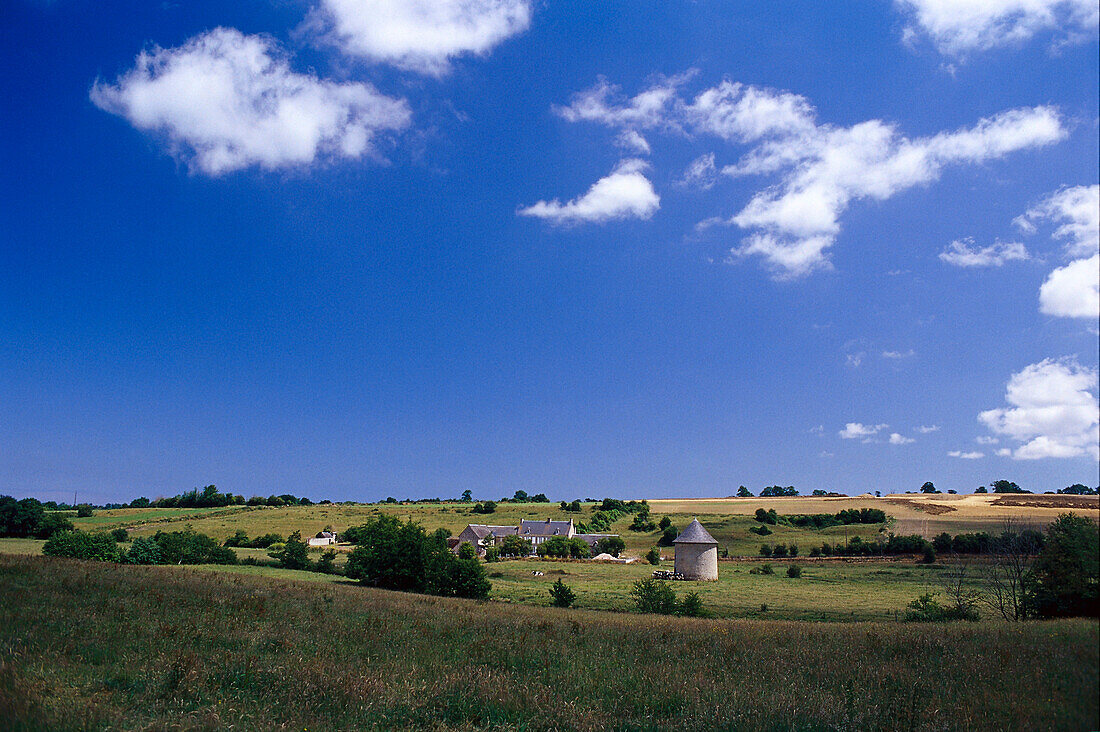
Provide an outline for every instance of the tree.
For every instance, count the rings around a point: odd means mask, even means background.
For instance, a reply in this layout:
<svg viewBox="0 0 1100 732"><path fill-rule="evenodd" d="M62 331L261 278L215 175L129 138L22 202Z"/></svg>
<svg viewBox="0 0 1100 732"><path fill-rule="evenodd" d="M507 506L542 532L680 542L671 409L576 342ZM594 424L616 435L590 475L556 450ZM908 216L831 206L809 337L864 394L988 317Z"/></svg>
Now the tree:
<svg viewBox="0 0 1100 732"><path fill-rule="evenodd" d="M120 551L113 537L104 533L90 533L78 530L56 532L43 546L43 554L50 556L64 557L87 560L115 562L120 559Z"/></svg>
<svg viewBox="0 0 1100 732"><path fill-rule="evenodd" d="M124 528L116 528L110 532L113 538L118 542L125 542L129 541L129 536L128 531Z"/></svg>
<svg viewBox="0 0 1100 732"><path fill-rule="evenodd" d="M321 556L316 565L316 571L325 574L335 574L336 570L335 563L336 551L332 549L328 549L322 552Z"/></svg>
<svg viewBox="0 0 1100 732"><path fill-rule="evenodd" d="M992 543L992 557L985 567L986 594L983 599L986 605L999 614L1006 620L1017 621L1027 617L1026 591L1025 580L1029 574L1034 560L1034 542L1021 531L1012 520L1004 522L1004 530L999 541Z"/></svg>
<svg viewBox="0 0 1100 732"><path fill-rule="evenodd" d="M939 492L931 481L927 481L921 486L920 491L921 493L930 494L940 493Z"/></svg>
<svg viewBox="0 0 1100 732"><path fill-rule="evenodd" d="M1030 615L1041 617L1100 616L1100 601L1098 597L1098 583L1100 579L1100 537L1096 524L1087 518L1067 513L1061 515L1048 527L1044 544L1025 583L1026 603Z"/></svg>
<svg viewBox="0 0 1100 732"><path fill-rule="evenodd" d="M662 530L666 529L671 526L671 522L670 517L666 516L662 517L658 523L658 527Z"/></svg>
<svg viewBox="0 0 1100 732"><path fill-rule="evenodd" d="M665 582L649 578L645 578L635 582L630 593L638 610L643 613L673 614L676 609L676 601L675 594L669 585Z"/></svg>
<svg viewBox="0 0 1100 732"><path fill-rule="evenodd" d="M302 540L300 531L295 530L287 539L282 549L268 554L278 561L280 567L287 569L305 570L311 568L311 562L308 556L308 544Z"/></svg>
<svg viewBox="0 0 1100 732"><path fill-rule="evenodd" d="M655 566L660 564L661 558L660 550L656 547L654 547L649 550L645 556L645 558L650 564Z"/></svg>
<svg viewBox="0 0 1100 732"><path fill-rule="evenodd" d="M76 507L76 514L78 518L85 518L92 517L94 514L93 507L88 504L81 504Z"/></svg>
<svg viewBox="0 0 1100 732"><path fill-rule="evenodd" d="M753 493L745 486L741 485L738 490L737 495L739 497L752 497Z"/></svg>
<svg viewBox="0 0 1100 732"><path fill-rule="evenodd" d="M993 488L993 493L1017 494L1029 492L1020 488L1016 483L1004 479L995 481L991 484Z"/></svg>
<svg viewBox="0 0 1100 732"><path fill-rule="evenodd" d="M988 491L985 486L979 486L975 491L976 494L984 494L988 493Z"/></svg>
<svg viewBox="0 0 1100 732"><path fill-rule="evenodd" d="M574 603L576 596L570 587L564 584L560 578L554 584L549 591L551 598L551 604L556 607L568 608Z"/></svg>
<svg viewBox="0 0 1100 732"><path fill-rule="evenodd" d="M472 502L472 491L469 489L465 489L461 495L461 502Z"/></svg>
<svg viewBox="0 0 1100 732"><path fill-rule="evenodd" d="M473 513L478 514L489 514L495 512L497 508L497 503L491 500L489 500L482 503L477 503L473 508Z"/></svg>
<svg viewBox="0 0 1100 732"><path fill-rule="evenodd" d="M550 503L549 498L543 493L538 493L531 497L530 501L534 503Z"/></svg>
<svg viewBox="0 0 1100 732"><path fill-rule="evenodd" d="M599 539L595 545L595 550L596 554L606 553L616 557L625 549L625 542L619 536L612 536Z"/></svg>
<svg viewBox="0 0 1100 732"><path fill-rule="evenodd" d="M1078 483L1056 491L1060 494L1075 495L1096 495L1098 490Z"/></svg>
<svg viewBox="0 0 1100 732"><path fill-rule="evenodd" d="M523 490L516 490L512 500L516 502L528 502L529 498L527 493Z"/></svg>
<svg viewBox="0 0 1100 732"><path fill-rule="evenodd" d="M786 574L788 578L800 578L802 573L801 565L790 565L787 570Z"/></svg>
<svg viewBox="0 0 1100 732"><path fill-rule="evenodd" d="M517 535L511 534L503 537L500 542L500 551L501 555L515 557L531 555L531 541Z"/></svg>
<svg viewBox="0 0 1100 732"><path fill-rule="evenodd" d="M137 537L132 543L129 550L124 559L128 564L147 565L155 565L164 563L159 544L151 538L147 537Z"/></svg>
<svg viewBox="0 0 1100 732"><path fill-rule="evenodd" d="M710 613L706 610L700 597L697 592L692 591L687 593L676 605L675 614L687 617L709 617Z"/></svg>
<svg viewBox="0 0 1100 732"><path fill-rule="evenodd" d="M670 525L663 530L662 535L658 542L659 546L674 546L674 541L679 534L678 530L674 525Z"/></svg>

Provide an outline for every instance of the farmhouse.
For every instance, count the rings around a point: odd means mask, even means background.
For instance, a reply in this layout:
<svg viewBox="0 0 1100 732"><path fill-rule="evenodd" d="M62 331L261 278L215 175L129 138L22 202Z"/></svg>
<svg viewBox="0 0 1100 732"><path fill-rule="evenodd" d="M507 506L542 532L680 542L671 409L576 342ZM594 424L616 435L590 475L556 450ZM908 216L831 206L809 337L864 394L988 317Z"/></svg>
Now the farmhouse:
<svg viewBox="0 0 1100 732"><path fill-rule="evenodd" d="M531 542L533 555L538 545L553 537L576 538L583 540L592 548L601 539L617 536L616 534L585 534L577 533L572 519L565 521L556 521L549 518L544 521L532 520L521 520L519 526L468 525L459 535L451 548L456 551L462 543L471 543L479 555L483 555L487 547L496 545L506 535L517 535Z"/></svg>
<svg viewBox="0 0 1100 732"><path fill-rule="evenodd" d="M315 537L308 539L308 546L322 546L335 545L337 542L337 535L335 532L327 531L321 531Z"/></svg>
<svg viewBox="0 0 1100 732"><path fill-rule="evenodd" d="M674 541L675 551L674 569L676 573L688 580L718 580L717 548L718 543L695 518Z"/></svg>

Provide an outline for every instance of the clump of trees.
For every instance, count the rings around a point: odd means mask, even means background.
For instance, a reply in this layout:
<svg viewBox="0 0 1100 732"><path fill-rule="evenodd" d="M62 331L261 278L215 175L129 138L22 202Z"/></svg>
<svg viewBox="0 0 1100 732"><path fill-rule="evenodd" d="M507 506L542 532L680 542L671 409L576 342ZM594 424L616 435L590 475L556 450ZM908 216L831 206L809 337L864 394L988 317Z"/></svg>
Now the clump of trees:
<svg viewBox="0 0 1100 732"><path fill-rule="evenodd" d="M799 495L799 491L793 486L788 486L784 487L780 486L770 486L763 489L760 494L761 497L793 497Z"/></svg>
<svg viewBox="0 0 1100 732"><path fill-rule="evenodd" d="M29 538L48 539L57 531L73 530L73 524L65 517L54 511L47 511L42 503L33 498L17 500L10 496L0 496L0 537Z"/></svg>
<svg viewBox="0 0 1100 732"><path fill-rule="evenodd" d="M559 536L554 536L539 544L536 548L537 555L541 557L547 557L582 559L590 557L591 553L588 543L582 539L576 538L567 538Z"/></svg>
<svg viewBox="0 0 1100 732"><path fill-rule="evenodd" d="M462 543L457 557L418 524L411 521L402 522L394 516L380 515L362 525L358 545L348 558L345 574L363 584L380 588L428 594L482 599L488 596L491 586L472 546L467 543Z"/></svg>
<svg viewBox="0 0 1100 732"><path fill-rule="evenodd" d="M1100 488L1091 488L1085 485L1077 483L1057 491L1058 494L1071 495L1096 495L1100 492Z"/></svg>
<svg viewBox="0 0 1100 732"><path fill-rule="evenodd" d="M191 531L157 532L153 537L140 537L134 540L129 550L125 551L120 548L113 532L87 532L79 530L65 530L54 533L43 547L43 553L50 556L138 564L237 564L237 556L232 550L221 546L211 537Z"/></svg>
<svg viewBox="0 0 1100 732"><path fill-rule="evenodd" d="M97 561L118 562L122 556L117 543L111 535L104 533L92 533L76 530L62 530L54 533L46 542L42 549L44 555Z"/></svg>
<svg viewBox="0 0 1100 732"><path fill-rule="evenodd" d="M497 508L497 503L491 500L489 500L482 503L480 502L475 505L472 510L474 514L490 514L495 512Z"/></svg>
<svg viewBox="0 0 1100 732"><path fill-rule="evenodd" d="M803 528L818 529L841 525L862 524L881 524L887 520L887 516L883 510L871 508L853 509L845 509L835 514L814 514L780 515L773 509L766 510L758 507L754 515L755 520L762 524L771 525L781 524Z"/></svg>
<svg viewBox="0 0 1100 732"><path fill-rule="evenodd" d="M582 511L581 501L577 500L573 500L572 502L561 501L559 506L561 511L568 512L578 513Z"/></svg>

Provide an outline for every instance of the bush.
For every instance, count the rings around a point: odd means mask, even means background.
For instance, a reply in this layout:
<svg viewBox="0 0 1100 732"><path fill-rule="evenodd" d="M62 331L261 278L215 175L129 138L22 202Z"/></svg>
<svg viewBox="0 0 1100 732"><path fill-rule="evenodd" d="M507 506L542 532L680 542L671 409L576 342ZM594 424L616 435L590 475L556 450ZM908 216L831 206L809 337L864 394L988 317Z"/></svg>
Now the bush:
<svg viewBox="0 0 1100 732"><path fill-rule="evenodd" d="M128 552L123 559L127 564L146 565L154 565L163 564L163 560L162 553L158 544L152 538L144 537L137 537L132 543Z"/></svg>
<svg viewBox="0 0 1100 732"><path fill-rule="evenodd" d="M560 578L554 584L549 591L551 598L551 605L557 607L568 608L574 603L576 596L569 586L565 585Z"/></svg>
<svg viewBox="0 0 1100 732"><path fill-rule="evenodd" d="M89 533L78 530L68 530L57 532L47 540L42 550L45 555L87 560L115 562L120 559L120 551L113 537L104 533Z"/></svg>
<svg viewBox="0 0 1100 732"><path fill-rule="evenodd" d="M337 569L335 565L336 551L332 549L328 549L322 552L321 556L316 565L315 571L325 574L337 574Z"/></svg>
<svg viewBox="0 0 1100 732"><path fill-rule="evenodd" d="M595 554L607 553L618 558L621 552L625 550L625 542L620 537L614 536L599 539L595 545Z"/></svg>
<svg viewBox="0 0 1100 732"><path fill-rule="evenodd" d="M33 498L17 500L10 496L0 496L0 537L12 537L21 538L30 537L47 539L55 532L74 529L72 523L65 517L54 511L46 511L41 503Z"/></svg>
<svg viewBox="0 0 1100 732"><path fill-rule="evenodd" d="M91 517L95 514L91 505L85 504L81 504L76 507L76 514L78 518L84 518Z"/></svg>
<svg viewBox="0 0 1100 732"><path fill-rule="evenodd" d="M762 525L750 528L749 531L760 536L767 536L773 533L767 526L768 525Z"/></svg>
<svg viewBox="0 0 1100 732"><path fill-rule="evenodd" d="M505 535L500 543L500 554L503 556L509 556L513 557L530 555L532 546L530 540L526 539L517 535Z"/></svg>
<svg viewBox="0 0 1100 732"><path fill-rule="evenodd" d="M782 544L778 544L773 548L772 555L777 558L782 558L786 557L788 553L786 545Z"/></svg>
<svg viewBox="0 0 1100 732"><path fill-rule="evenodd" d="M289 536L281 549L269 552L270 557L277 560L280 567L285 569L306 570L311 569L312 564L308 556L308 544L302 540L300 531L296 530Z"/></svg>
<svg viewBox="0 0 1100 732"><path fill-rule="evenodd" d="M500 547L495 546L491 546L486 548L484 559L486 563L494 563L500 561L501 552Z"/></svg>
<svg viewBox="0 0 1100 732"><path fill-rule="evenodd" d="M645 556L645 559L652 565L659 565L661 558L660 550L656 547L654 547L649 550Z"/></svg>
<svg viewBox="0 0 1100 732"><path fill-rule="evenodd" d="M979 615L972 607L966 606L949 607L941 605L933 600L933 593L926 593L908 605L909 610L905 613L904 620L912 622L940 622L964 620L969 621L979 621Z"/></svg>
<svg viewBox="0 0 1100 732"><path fill-rule="evenodd" d="M700 597L697 592L689 592L676 604L676 614L681 616L690 617L710 617L710 613L706 610Z"/></svg>
<svg viewBox="0 0 1100 732"><path fill-rule="evenodd" d="M662 517L658 523L658 527L663 531L671 526L671 519L667 516Z"/></svg>
<svg viewBox="0 0 1100 732"><path fill-rule="evenodd" d="M934 547L931 543L925 542L922 548L922 552L921 563L932 564L936 562L936 551Z"/></svg>
<svg viewBox="0 0 1100 732"><path fill-rule="evenodd" d="M771 546L767 544L763 544L760 548L760 555L766 557L771 557L773 553Z"/></svg>
<svg viewBox="0 0 1100 732"><path fill-rule="evenodd" d="M814 557L820 557L822 553L821 548L817 547L811 547L809 556L813 558Z"/></svg>
<svg viewBox="0 0 1100 732"><path fill-rule="evenodd" d="M634 600L637 610L644 613L673 614L676 610L676 601L675 594L668 583L651 578L645 578L635 582L630 593Z"/></svg>
<svg viewBox="0 0 1100 732"><path fill-rule="evenodd" d="M786 574L788 578L800 578L802 574L801 566L797 565L790 565L787 570Z"/></svg>
<svg viewBox="0 0 1100 732"><path fill-rule="evenodd" d="M124 528L117 528L110 532L111 536L118 542L125 542L129 541L129 536L128 531Z"/></svg>
<svg viewBox="0 0 1100 732"><path fill-rule="evenodd" d="M678 530L674 525L670 525L664 529L661 537L657 543L661 546L674 546L674 541L679 534Z"/></svg>
<svg viewBox="0 0 1100 732"><path fill-rule="evenodd" d="M223 546L228 547L249 547L249 541L246 533L242 530L237 530L234 535L228 538L223 542Z"/></svg>
<svg viewBox="0 0 1100 732"><path fill-rule="evenodd" d="M762 564L760 567L754 568L750 570L750 574L763 575L774 575L774 568L769 564Z"/></svg>
<svg viewBox="0 0 1100 732"><path fill-rule="evenodd" d="M211 537L188 530L169 532L158 531L153 538L160 548L163 564L237 564L237 556L232 550L221 546Z"/></svg>
<svg viewBox="0 0 1100 732"><path fill-rule="evenodd" d="M284 540L281 535L274 533L268 533L253 539L249 544L252 548L257 548L264 549L272 547L275 544L283 544Z"/></svg>
<svg viewBox="0 0 1100 732"><path fill-rule="evenodd" d="M476 514L490 514L495 512L497 508L497 503L490 500L483 503L476 503L472 510Z"/></svg>
<svg viewBox="0 0 1100 732"><path fill-rule="evenodd" d="M790 557L797 557L799 553L799 547L795 544L791 544L788 551Z"/></svg>

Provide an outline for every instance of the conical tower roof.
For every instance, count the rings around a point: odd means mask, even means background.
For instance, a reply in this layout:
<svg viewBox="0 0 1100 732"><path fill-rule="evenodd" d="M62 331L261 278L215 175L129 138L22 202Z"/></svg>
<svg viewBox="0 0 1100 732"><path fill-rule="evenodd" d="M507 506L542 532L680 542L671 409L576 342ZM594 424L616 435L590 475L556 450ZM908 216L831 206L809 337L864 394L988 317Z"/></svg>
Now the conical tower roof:
<svg viewBox="0 0 1100 732"><path fill-rule="evenodd" d="M702 544L717 545L718 543L706 530L696 518L695 518L673 542L675 544Z"/></svg>

